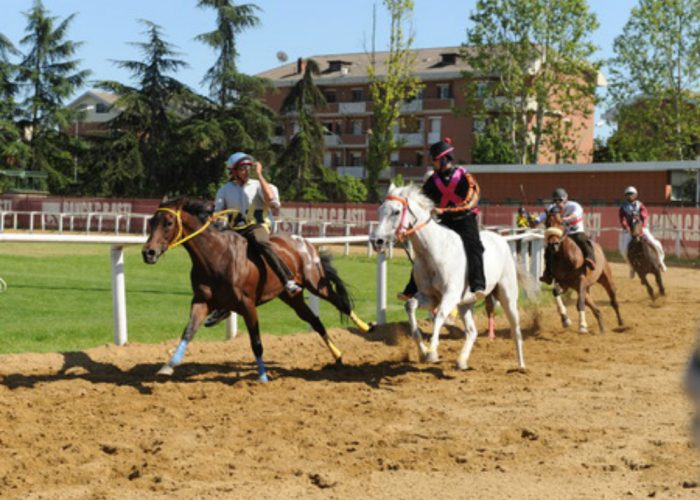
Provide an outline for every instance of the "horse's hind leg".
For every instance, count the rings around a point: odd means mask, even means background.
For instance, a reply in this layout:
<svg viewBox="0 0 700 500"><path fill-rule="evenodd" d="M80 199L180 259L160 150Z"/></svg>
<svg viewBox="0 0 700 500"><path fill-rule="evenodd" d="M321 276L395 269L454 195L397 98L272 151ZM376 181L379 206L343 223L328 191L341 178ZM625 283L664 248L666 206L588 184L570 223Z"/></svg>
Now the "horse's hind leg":
<svg viewBox="0 0 700 500"><path fill-rule="evenodd" d="M602 315L599 309L593 300L589 290L585 295L585 304L590 308L594 315L597 321L601 334L605 333L604 325Z"/></svg>
<svg viewBox="0 0 700 500"><path fill-rule="evenodd" d="M497 292L497 286L493 292L486 297L485 302L485 309L487 314L488 330L488 339L492 341L495 339L495 300L495 296Z"/></svg>
<svg viewBox="0 0 700 500"><path fill-rule="evenodd" d="M180 342L170 360L160 368L157 375L172 375L174 371L174 367L180 364L188 346L202 322L209 312L209 308L207 304L203 302L193 302L191 305L190 317L189 321L182 334Z"/></svg>
<svg viewBox="0 0 700 500"><path fill-rule="evenodd" d="M458 306L460 315L461 315L465 326L465 342L457 362L457 367L462 370L467 370L469 358L478 334L473 318L473 303L469 303L467 304L461 304Z"/></svg>
<svg viewBox="0 0 700 500"><path fill-rule="evenodd" d="M665 289L662 278L661 273L659 268L654 269L654 274L657 286L659 289L659 293L661 296L665 296Z"/></svg>
<svg viewBox="0 0 700 500"><path fill-rule="evenodd" d="M641 283L645 286L647 292L650 298L653 300L655 299L654 295L654 291L652 287L649 283L646 277L647 276L641 276L641 273L640 275L640 279Z"/></svg>
<svg viewBox="0 0 700 500"><path fill-rule="evenodd" d="M502 287L498 288L498 298L508 319L511 329L511 334L515 344L516 354L519 370L525 370L522 334L519 321L518 300L518 291L517 287L508 294Z"/></svg>
<svg viewBox="0 0 700 500"><path fill-rule="evenodd" d="M611 305L616 313L619 327L623 327L624 323L620 313L619 306L616 297L616 291L614 283L612 279L612 272L609 263L606 263L603 271L600 276L598 281L605 289L609 297Z"/></svg>
<svg viewBox="0 0 700 500"><path fill-rule="evenodd" d="M405 305L405 309L408 315L410 332L412 337L416 343L419 350L420 360L424 360L429 350L424 345L421 332L418 327L416 317L416 311L418 308L419 303L418 299L422 297L419 292L416 296L408 300Z"/></svg>
<svg viewBox="0 0 700 500"><path fill-rule="evenodd" d="M283 294L278 297L293 308L299 318L306 322L321 336L337 364L342 364L342 353L332 341L329 336L324 326L317 315L312 311L304 301L303 297L300 293L294 297L290 297L285 294Z"/></svg>

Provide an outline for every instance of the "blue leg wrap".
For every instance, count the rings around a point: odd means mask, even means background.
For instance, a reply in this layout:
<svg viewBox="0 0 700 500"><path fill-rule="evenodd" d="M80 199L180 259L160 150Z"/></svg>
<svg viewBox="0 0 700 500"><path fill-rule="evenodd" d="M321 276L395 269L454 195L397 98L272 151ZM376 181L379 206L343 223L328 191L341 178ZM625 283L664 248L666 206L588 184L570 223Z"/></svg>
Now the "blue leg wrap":
<svg viewBox="0 0 700 500"><path fill-rule="evenodd" d="M180 342L177 348L170 361L170 365L173 366L180 364L185 353L189 342L183 339Z"/></svg>
<svg viewBox="0 0 700 500"><path fill-rule="evenodd" d="M258 366L259 380L261 382L265 383L269 381L269 379L267 375L264 363L262 357L257 357L256 360Z"/></svg>

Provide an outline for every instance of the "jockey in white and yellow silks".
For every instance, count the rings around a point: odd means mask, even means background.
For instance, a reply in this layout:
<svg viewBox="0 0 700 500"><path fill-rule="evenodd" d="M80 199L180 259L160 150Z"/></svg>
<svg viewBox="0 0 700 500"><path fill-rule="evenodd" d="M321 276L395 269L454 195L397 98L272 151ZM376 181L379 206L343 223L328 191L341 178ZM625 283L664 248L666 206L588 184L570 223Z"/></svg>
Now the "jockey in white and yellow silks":
<svg viewBox="0 0 700 500"><path fill-rule="evenodd" d="M634 186L630 186L625 189L625 200L619 209L619 216L620 224L623 230L622 237L620 241L620 252L627 262L629 263L627 255L629 244L632 238L631 231L632 222L634 218L638 218L643 227L642 238L648 242L655 249L660 267L663 272L667 270L666 266L664 262L665 255L662 244L653 236L648 227L648 213L646 208L642 202L638 199L638 192ZM634 270L630 269L630 277L634 277Z"/></svg>

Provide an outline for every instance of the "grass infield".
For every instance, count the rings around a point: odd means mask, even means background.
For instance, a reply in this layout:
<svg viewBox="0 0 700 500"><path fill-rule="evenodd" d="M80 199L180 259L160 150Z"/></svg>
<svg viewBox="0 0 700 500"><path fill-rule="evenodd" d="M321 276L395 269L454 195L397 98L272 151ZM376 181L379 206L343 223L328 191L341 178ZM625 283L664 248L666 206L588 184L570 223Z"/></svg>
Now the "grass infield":
<svg viewBox="0 0 700 500"><path fill-rule="evenodd" d="M7 290L0 294L0 353L75 351L113 342L113 325L110 252L109 245L2 243L0 247L0 277L7 282ZM139 245L125 248L125 271L128 333L130 342L150 343L179 338L188 319L191 290L189 283L190 258L181 247L169 252L154 266L143 264ZM376 313L376 264L375 258L334 256L334 264L355 299L355 310L365 321L374 321ZM262 333L281 335L307 330L308 325L299 319L290 308L277 299L258 308ZM406 320L403 304L394 299L408 279L411 264L402 256L388 261L388 322ZM342 326L338 312L330 305L321 300L321 319L327 327ZM209 329L201 328L195 340L222 340L224 336L224 323ZM245 332L245 326L239 317L239 329Z"/></svg>

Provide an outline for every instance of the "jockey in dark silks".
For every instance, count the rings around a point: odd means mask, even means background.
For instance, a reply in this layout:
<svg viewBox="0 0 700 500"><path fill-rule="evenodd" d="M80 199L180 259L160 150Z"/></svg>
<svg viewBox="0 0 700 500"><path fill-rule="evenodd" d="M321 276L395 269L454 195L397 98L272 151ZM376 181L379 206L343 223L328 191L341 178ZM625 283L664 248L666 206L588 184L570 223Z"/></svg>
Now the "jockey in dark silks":
<svg viewBox="0 0 700 500"><path fill-rule="evenodd" d="M484 297L485 281L483 265L483 256L484 248L480 239L477 217L480 189L473 176L462 168L452 164L454 148L447 137L445 140L433 144L430 148L434 173L423 183L422 192L435 203L434 213L439 217L439 223L457 232L463 243L467 258L468 280L472 293L479 299ZM407 300L417 293L417 288L412 274L411 279L399 297L402 300Z"/></svg>

